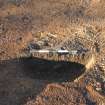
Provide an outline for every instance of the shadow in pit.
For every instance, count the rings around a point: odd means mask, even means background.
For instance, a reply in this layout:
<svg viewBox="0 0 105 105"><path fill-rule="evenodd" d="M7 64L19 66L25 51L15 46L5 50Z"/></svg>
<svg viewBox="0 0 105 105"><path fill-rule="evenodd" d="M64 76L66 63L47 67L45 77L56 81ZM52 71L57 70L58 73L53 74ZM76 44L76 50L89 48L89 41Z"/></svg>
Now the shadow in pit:
<svg viewBox="0 0 105 105"><path fill-rule="evenodd" d="M58 82L72 81L84 73L85 69L85 66L81 64L73 62L56 61L52 61L43 59L35 58L22 58L20 59L13 59L5 61L2 61L0 64L0 105L19 105L27 102L28 97L31 97L31 99L35 99L36 97L49 83Z"/></svg>
<svg viewBox="0 0 105 105"><path fill-rule="evenodd" d="M25 75L26 75L31 78L39 79L40 80L47 80L49 82L59 82L72 81L79 77L81 75L85 72L85 66L79 63L72 62L62 61L55 61L36 58L22 58L21 61L22 65Z"/></svg>

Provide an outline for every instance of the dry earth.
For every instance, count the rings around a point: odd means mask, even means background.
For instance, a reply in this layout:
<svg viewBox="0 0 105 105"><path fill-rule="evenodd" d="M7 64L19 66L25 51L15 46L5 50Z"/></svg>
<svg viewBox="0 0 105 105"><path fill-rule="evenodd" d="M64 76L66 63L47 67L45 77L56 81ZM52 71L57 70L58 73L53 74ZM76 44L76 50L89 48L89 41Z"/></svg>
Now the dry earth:
<svg viewBox="0 0 105 105"><path fill-rule="evenodd" d="M0 105L105 105L105 11L105 0L0 0ZM87 65L82 64L77 59L76 62L68 61L59 61L44 59L41 57L39 58L33 57L27 54L27 49L29 49L29 45L34 48L40 49L47 48L60 48L62 47L67 49L88 50L90 54L94 56L94 59L89 60ZM97 90L97 84L101 84L101 90ZM85 62L84 58L81 57L83 62Z"/></svg>

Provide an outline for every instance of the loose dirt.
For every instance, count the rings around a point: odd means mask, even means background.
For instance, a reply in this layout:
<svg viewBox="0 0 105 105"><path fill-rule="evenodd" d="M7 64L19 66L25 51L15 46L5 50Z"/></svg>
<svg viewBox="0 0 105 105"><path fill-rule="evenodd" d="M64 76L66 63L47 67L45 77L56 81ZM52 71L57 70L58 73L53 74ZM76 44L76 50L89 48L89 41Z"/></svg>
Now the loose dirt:
<svg viewBox="0 0 105 105"><path fill-rule="evenodd" d="M0 0L0 105L105 105L105 34L105 23L105 10L104 6L105 2L104 0L42 0ZM34 49L58 49L77 50L80 52L79 56L68 58L70 56L64 56L65 59L61 60L58 56L54 57L49 55L45 56L34 56L30 55L29 50L30 46ZM87 53L88 51L90 55L89 58L92 54L94 57L88 60ZM101 88L97 84L101 84Z"/></svg>

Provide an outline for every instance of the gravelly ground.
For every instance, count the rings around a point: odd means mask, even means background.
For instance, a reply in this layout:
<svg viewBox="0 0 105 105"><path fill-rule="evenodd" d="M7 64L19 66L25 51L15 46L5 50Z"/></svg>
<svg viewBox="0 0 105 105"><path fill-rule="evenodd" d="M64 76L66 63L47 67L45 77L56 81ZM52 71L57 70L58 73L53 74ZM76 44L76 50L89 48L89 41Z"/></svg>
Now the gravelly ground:
<svg viewBox="0 0 105 105"><path fill-rule="evenodd" d="M23 0L0 0L0 60L2 61L0 64L0 105L61 105L68 105L66 104L75 105L104 105L104 95L105 87L103 86L101 91L96 91L96 86L97 82L100 83L104 83L105 79L105 63L103 58L105 58L105 33L104 29L105 17L104 10L105 10L104 6L105 2L104 0L59 0ZM19 59L18 57L24 53L29 45L39 49L46 48L56 48L62 47L68 49L88 50L89 51L96 56L96 65L87 72L81 70L85 66L79 63L50 61L44 59L34 58L23 58ZM74 79L78 77L85 72L85 76L77 83L73 82ZM76 72L78 68L78 73Z"/></svg>

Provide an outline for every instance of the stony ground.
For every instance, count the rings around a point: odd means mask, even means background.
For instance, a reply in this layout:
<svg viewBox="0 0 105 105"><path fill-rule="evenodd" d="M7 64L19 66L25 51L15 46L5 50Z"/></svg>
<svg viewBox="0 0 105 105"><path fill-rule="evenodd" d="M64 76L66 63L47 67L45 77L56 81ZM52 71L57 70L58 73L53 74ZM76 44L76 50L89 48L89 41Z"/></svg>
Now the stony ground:
<svg viewBox="0 0 105 105"><path fill-rule="evenodd" d="M0 105L105 105L105 29L105 9L104 7L105 1L103 0L44 0L0 0ZM43 59L39 58L29 57L26 50L29 50L30 46L34 49L41 49L48 48L52 49L61 48L71 50L75 49L77 50L88 51L95 56L95 63L88 71L83 69L86 65L80 64L78 60L76 63L72 62L64 61L58 61ZM91 61L88 64L89 68L91 65ZM83 77L78 80L76 79L81 76Z"/></svg>

